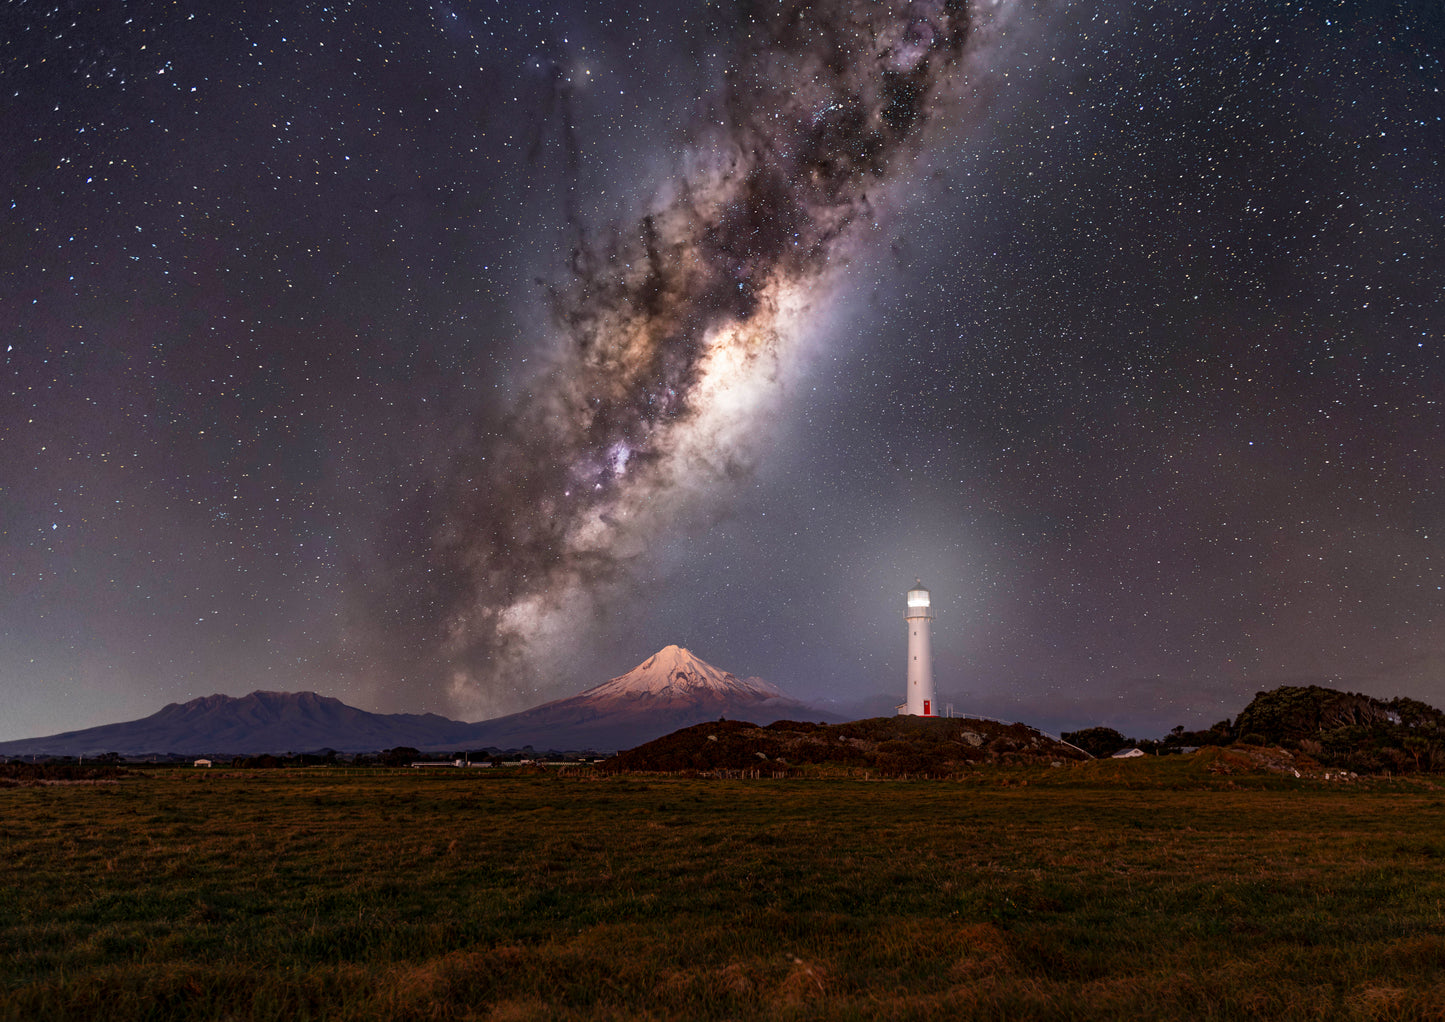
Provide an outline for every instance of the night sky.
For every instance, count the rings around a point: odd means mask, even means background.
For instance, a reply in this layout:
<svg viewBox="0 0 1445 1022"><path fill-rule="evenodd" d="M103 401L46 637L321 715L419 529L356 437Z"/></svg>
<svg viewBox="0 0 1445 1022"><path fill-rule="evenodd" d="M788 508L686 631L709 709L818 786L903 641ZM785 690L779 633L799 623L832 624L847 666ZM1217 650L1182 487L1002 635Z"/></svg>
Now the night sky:
<svg viewBox="0 0 1445 1022"><path fill-rule="evenodd" d="M1260 689L1311 683L1445 704L1445 15L1437 2L916 1L358 4L21 3L0 8L0 350L0 740L114 722L210 693L314 690L365 708L481 719L580 691L677 642L715 665L847 712L885 712L904 692L903 592L918 576L933 592L936 685L954 708L1059 729L1105 724L1142 736L1231 717Z"/></svg>

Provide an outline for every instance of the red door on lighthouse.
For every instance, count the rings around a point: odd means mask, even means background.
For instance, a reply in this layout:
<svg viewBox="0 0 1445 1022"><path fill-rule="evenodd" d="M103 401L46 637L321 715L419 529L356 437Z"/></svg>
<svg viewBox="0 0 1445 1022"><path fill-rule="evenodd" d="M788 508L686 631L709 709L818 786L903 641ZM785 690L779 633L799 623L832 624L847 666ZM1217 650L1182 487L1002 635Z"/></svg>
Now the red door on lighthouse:
<svg viewBox="0 0 1445 1022"><path fill-rule="evenodd" d="M925 699L923 705L923 715L927 716L931 715L931 700Z"/></svg>

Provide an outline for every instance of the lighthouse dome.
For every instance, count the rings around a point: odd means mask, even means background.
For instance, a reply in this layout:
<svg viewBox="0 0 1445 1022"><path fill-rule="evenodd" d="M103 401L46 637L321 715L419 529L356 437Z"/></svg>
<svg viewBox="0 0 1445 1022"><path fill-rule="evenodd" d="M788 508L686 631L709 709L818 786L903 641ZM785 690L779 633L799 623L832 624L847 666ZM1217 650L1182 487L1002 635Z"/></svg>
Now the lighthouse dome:
<svg viewBox="0 0 1445 1022"><path fill-rule="evenodd" d="M922 585L921 580L918 580L914 586L910 588L907 594L907 605L910 607L926 607L930 605L930 594L928 589Z"/></svg>

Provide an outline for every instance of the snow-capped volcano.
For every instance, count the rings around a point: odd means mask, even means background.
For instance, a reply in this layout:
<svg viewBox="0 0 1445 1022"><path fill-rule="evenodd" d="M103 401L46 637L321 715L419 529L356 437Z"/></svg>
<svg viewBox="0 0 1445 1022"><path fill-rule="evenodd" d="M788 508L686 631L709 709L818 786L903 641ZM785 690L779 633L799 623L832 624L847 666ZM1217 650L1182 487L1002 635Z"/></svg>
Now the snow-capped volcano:
<svg viewBox="0 0 1445 1022"><path fill-rule="evenodd" d="M583 692L576 698L596 700L649 698L688 701L716 699L750 701L764 701L784 697L780 690L759 678L739 679L731 673L717 668L677 645L669 645L630 671Z"/></svg>
<svg viewBox="0 0 1445 1022"><path fill-rule="evenodd" d="M573 696L475 725L474 744L512 748L530 744L536 748L617 750L634 746L687 726L723 717L765 724L781 719L836 720L841 719L785 696L778 688L758 678L740 679L676 645L669 645L626 673Z"/></svg>

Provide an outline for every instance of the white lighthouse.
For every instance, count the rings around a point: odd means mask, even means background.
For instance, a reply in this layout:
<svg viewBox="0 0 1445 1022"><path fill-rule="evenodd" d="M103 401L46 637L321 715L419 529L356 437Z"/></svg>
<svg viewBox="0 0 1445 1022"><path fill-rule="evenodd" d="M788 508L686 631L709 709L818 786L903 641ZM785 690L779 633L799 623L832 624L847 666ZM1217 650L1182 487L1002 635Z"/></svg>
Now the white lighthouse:
<svg viewBox="0 0 1445 1022"><path fill-rule="evenodd" d="M899 707L899 713L922 716L937 715L931 661L931 626L932 612L929 592L919 580L907 593L905 619L908 630L908 654L906 703Z"/></svg>

